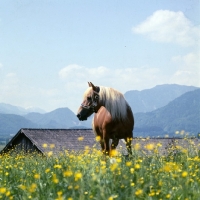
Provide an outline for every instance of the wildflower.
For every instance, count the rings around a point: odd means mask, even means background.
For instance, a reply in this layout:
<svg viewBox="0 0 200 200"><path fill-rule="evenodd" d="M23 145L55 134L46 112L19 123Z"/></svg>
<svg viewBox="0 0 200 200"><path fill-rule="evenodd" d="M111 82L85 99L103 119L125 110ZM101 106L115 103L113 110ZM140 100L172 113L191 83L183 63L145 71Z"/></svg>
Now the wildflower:
<svg viewBox="0 0 200 200"><path fill-rule="evenodd" d="M78 173L75 173L74 178L75 176L75 181L77 181L82 178L82 174L80 172L76 172Z"/></svg>
<svg viewBox="0 0 200 200"><path fill-rule="evenodd" d="M167 194L166 197L168 199L172 196L169 194Z"/></svg>
<svg viewBox="0 0 200 200"><path fill-rule="evenodd" d="M39 174L35 174L34 177L35 179L39 179L40 177L40 175Z"/></svg>
<svg viewBox="0 0 200 200"><path fill-rule="evenodd" d="M189 174L185 171L183 172L182 173L182 177L184 177L184 178Z"/></svg>
<svg viewBox="0 0 200 200"><path fill-rule="evenodd" d="M53 175L52 179L53 183L57 184L59 181L56 175L57 174L53 174Z"/></svg>
<svg viewBox="0 0 200 200"><path fill-rule="evenodd" d="M135 169L140 169L140 165L138 164L136 164L135 167Z"/></svg>
<svg viewBox="0 0 200 200"><path fill-rule="evenodd" d="M130 173L133 174L135 170L133 169L135 168L130 168Z"/></svg>
<svg viewBox="0 0 200 200"><path fill-rule="evenodd" d="M132 162L131 161L127 161L126 164L126 166L130 167L132 164Z"/></svg>
<svg viewBox="0 0 200 200"><path fill-rule="evenodd" d="M138 143L137 142L134 146L135 151L136 150L139 150L140 148L140 144Z"/></svg>
<svg viewBox="0 0 200 200"><path fill-rule="evenodd" d="M82 136L80 137L78 137L78 141L83 141L84 139L84 137Z"/></svg>
<svg viewBox="0 0 200 200"><path fill-rule="evenodd" d="M100 136L96 136L96 140L98 143L101 139L101 137Z"/></svg>
<svg viewBox="0 0 200 200"><path fill-rule="evenodd" d="M114 149L113 148L110 152L110 155L111 157L116 156L118 155L118 151Z"/></svg>
<svg viewBox="0 0 200 200"><path fill-rule="evenodd" d="M153 150L155 145L152 143L150 143L145 146L146 149L151 151L152 150Z"/></svg>
<svg viewBox="0 0 200 200"><path fill-rule="evenodd" d="M50 171L50 169L48 167L45 171L45 173L51 172Z"/></svg>
<svg viewBox="0 0 200 200"><path fill-rule="evenodd" d="M73 175L72 171L70 170L66 171L63 173L64 178L65 177L69 177Z"/></svg>
<svg viewBox="0 0 200 200"><path fill-rule="evenodd" d="M70 197L66 200L74 200L72 199L74 198Z"/></svg>
<svg viewBox="0 0 200 200"><path fill-rule="evenodd" d="M55 148L55 144L50 144L50 148Z"/></svg>
<svg viewBox="0 0 200 200"><path fill-rule="evenodd" d="M138 196L142 194L143 192L143 190L139 189L137 191L136 189L135 195Z"/></svg>
<svg viewBox="0 0 200 200"><path fill-rule="evenodd" d="M47 154L48 157L52 156L53 154L52 150L51 152L50 150Z"/></svg>
<svg viewBox="0 0 200 200"><path fill-rule="evenodd" d="M1 187L0 190L1 195L2 194L6 193L6 188L5 187Z"/></svg>
<svg viewBox="0 0 200 200"><path fill-rule="evenodd" d="M23 190L27 189L26 188L26 186L24 185L20 185L19 188Z"/></svg>
<svg viewBox="0 0 200 200"><path fill-rule="evenodd" d="M118 165L117 163L113 163L110 167L111 171L117 170L116 169Z"/></svg>
<svg viewBox="0 0 200 200"><path fill-rule="evenodd" d="M28 191L32 193L36 191L37 186L34 182L29 189L30 190Z"/></svg>
<svg viewBox="0 0 200 200"><path fill-rule="evenodd" d="M61 169L63 167L60 165L54 165L54 169L55 168Z"/></svg>
<svg viewBox="0 0 200 200"><path fill-rule="evenodd" d="M47 148L48 145L45 143L41 146L43 146L43 148Z"/></svg>
<svg viewBox="0 0 200 200"><path fill-rule="evenodd" d="M6 194L7 197L10 196L11 192L10 194L10 191L7 191Z"/></svg>
<svg viewBox="0 0 200 200"><path fill-rule="evenodd" d="M135 184L133 181L130 185L131 185L132 187L136 185Z"/></svg>

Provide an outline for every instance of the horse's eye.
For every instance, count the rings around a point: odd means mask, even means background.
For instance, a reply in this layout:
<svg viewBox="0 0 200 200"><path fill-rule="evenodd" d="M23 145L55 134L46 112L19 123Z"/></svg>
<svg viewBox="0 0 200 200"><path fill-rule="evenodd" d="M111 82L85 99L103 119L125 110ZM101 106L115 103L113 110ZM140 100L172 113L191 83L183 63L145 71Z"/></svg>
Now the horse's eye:
<svg viewBox="0 0 200 200"><path fill-rule="evenodd" d="M90 101L91 101L91 97L87 97L87 100Z"/></svg>

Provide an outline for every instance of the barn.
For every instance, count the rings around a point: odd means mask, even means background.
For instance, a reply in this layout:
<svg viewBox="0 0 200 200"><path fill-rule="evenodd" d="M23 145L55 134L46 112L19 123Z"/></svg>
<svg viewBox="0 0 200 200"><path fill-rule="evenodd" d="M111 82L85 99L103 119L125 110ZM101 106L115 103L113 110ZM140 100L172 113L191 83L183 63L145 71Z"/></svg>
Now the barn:
<svg viewBox="0 0 200 200"><path fill-rule="evenodd" d="M86 146L91 148L95 148L100 149L100 146L96 139L92 129L30 129L24 128L19 130L15 136L8 143L0 153L6 153L15 148L17 150L27 152L37 152L45 155L47 153L51 151L56 154L65 150L73 151L77 151L84 150ZM190 139L180 138L134 138L132 143L134 148L139 148L141 152L146 153L150 153L149 148L154 147L158 148L159 153L164 154L168 153L170 149L178 149L179 147L188 148L192 145L200 149L200 144L199 139L195 138ZM122 139L116 149L124 154L127 154L125 144Z"/></svg>

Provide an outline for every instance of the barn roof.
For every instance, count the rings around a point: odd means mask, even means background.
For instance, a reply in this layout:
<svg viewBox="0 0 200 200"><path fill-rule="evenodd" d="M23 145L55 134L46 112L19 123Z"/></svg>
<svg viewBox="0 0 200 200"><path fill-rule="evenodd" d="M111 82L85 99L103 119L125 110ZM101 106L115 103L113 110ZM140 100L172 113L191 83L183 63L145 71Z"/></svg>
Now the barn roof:
<svg viewBox="0 0 200 200"><path fill-rule="evenodd" d="M100 149L100 145L96 142L94 133L93 133L92 129L30 129L24 128L26 129L20 129L16 135L11 139L0 153L7 152L17 145L22 149L27 151L31 149L41 152L43 154L50 152L48 151L52 151L55 153L65 150L84 150L86 146L93 147ZM182 138L134 138L132 143L134 147L139 144L141 150L148 153L147 144L153 144L155 148L159 142L160 146L159 147L159 152L163 154L169 150L173 146L181 146L184 148L188 148L191 143L198 147L200 149L199 139L195 138L190 140ZM124 142L120 141L118 148L121 152L126 154L126 150Z"/></svg>
<svg viewBox="0 0 200 200"><path fill-rule="evenodd" d="M24 128L26 129L20 129L16 135L12 138L2 151L2 152L6 152L13 148L14 146L18 145L23 142L24 143L23 148L27 148L26 147L24 140L29 141L35 148L37 150L42 153L49 152L50 150L56 152L58 152L64 150L81 150L85 148L85 146L93 147L96 143L94 134L92 130L93 129L30 129Z"/></svg>

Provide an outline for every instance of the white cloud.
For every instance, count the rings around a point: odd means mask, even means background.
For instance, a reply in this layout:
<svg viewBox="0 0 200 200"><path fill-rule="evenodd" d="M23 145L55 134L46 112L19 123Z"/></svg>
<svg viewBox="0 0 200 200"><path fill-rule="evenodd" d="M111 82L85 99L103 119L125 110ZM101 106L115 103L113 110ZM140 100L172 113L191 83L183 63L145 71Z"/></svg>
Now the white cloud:
<svg viewBox="0 0 200 200"><path fill-rule="evenodd" d="M159 10L155 12L144 21L140 24L132 28L132 30L134 33L146 35L148 37L152 40L160 42L170 43L175 43L184 46L189 46L193 45L198 44L200 35L200 28L193 25L189 19L187 19L181 11L177 12L166 10Z"/></svg>
<svg viewBox="0 0 200 200"><path fill-rule="evenodd" d="M124 92L135 88L140 89L146 88L150 86L154 86L156 83L160 83L160 70L156 68L146 68L148 67L140 68L124 68L112 69L102 66L94 68L90 68L76 65L69 65L59 71L59 75L61 79L65 81L66 85L66 89L70 91L72 87L76 91L81 90L85 90L87 87L87 81L90 81L97 85L102 85L112 87Z"/></svg>
<svg viewBox="0 0 200 200"><path fill-rule="evenodd" d="M175 64L177 65L177 69L173 75L172 76L170 80L173 83L181 84L186 85L190 85L199 86L200 88L200 53L196 53L192 52L182 56L180 56L180 55L172 57L171 61Z"/></svg>

